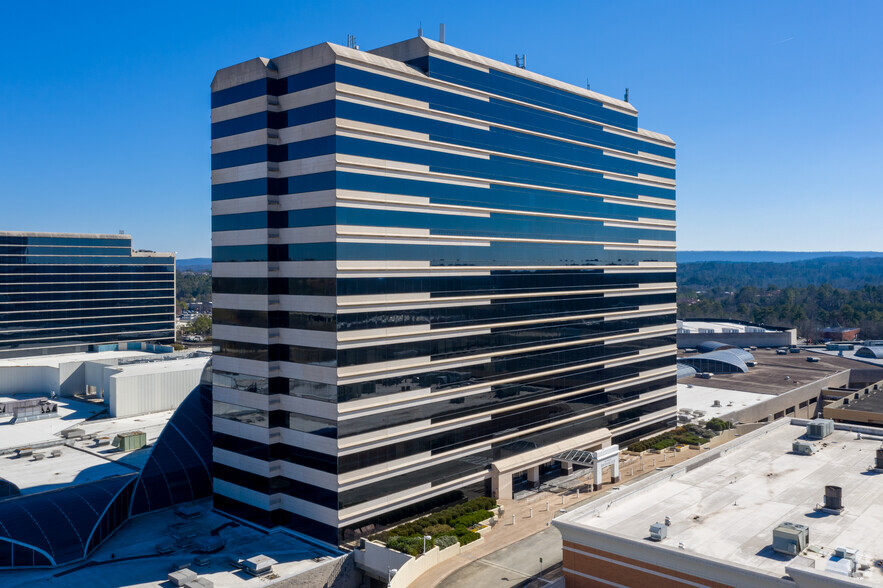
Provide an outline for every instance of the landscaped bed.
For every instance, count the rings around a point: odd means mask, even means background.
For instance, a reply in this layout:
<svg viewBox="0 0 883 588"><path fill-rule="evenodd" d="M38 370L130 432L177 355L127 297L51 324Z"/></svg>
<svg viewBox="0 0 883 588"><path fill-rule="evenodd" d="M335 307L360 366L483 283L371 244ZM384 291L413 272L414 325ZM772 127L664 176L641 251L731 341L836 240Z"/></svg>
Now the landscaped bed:
<svg viewBox="0 0 883 588"><path fill-rule="evenodd" d="M463 546L482 537L479 530L487 526L479 524L495 516L490 510L496 507L496 500L488 497L481 497L443 510L409 523L404 524L378 534L374 537L386 543L387 547L414 556L422 555L424 548L424 536L430 536L432 540L426 540L425 545L426 551L437 545L442 549L458 543Z"/></svg>
<svg viewBox="0 0 883 588"><path fill-rule="evenodd" d="M703 427L692 424L677 428L657 436L634 443L628 446L628 452L640 452L648 450L661 450L679 445L698 446L706 443L715 436L715 432L732 428L732 423L713 418Z"/></svg>

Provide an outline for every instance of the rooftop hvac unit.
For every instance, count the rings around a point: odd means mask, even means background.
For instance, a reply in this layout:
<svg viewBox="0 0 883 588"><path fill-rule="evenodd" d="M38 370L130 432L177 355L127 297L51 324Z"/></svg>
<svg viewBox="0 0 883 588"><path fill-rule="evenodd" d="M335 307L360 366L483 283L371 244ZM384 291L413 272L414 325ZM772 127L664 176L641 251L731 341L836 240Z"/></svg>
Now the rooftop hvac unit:
<svg viewBox="0 0 883 588"><path fill-rule="evenodd" d="M657 542L661 541L667 537L667 525L657 522L650 526L650 539Z"/></svg>
<svg viewBox="0 0 883 588"><path fill-rule="evenodd" d="M799 455L812 455L814 452L814 446L810 443L803 441L794 441L792 444L792 452Z"/></svg>
<svg viewBox="0 0 883 588"><path fill-rule="evenodd" d="M806 548L808 544L809 530L808 526L788 522L784 522L773 530L773 542L772 546L774 551L780 553L788 555L795 556Z"/></svg>
<svg viewBox="0 0 883 588"><path fill-rule="evenodd" d="M883 448L881 448L876 450L875 468L878 469L883 469Z"/></svg>
<svg viewBox="0 0 883 588"><path fill-rule="evenodd" d="M111 444L122 451L130 451L140 449L146 445L146 433L139 431L123 433L121 433L115 436Z"/></svg>
<svg viewBox="0 0 883 588"><path fill-rule="evenodd" d="M807 437L813 439L823 439L833 433L834 429L834 421L830 419L814 419L807 424Z"/></svg>

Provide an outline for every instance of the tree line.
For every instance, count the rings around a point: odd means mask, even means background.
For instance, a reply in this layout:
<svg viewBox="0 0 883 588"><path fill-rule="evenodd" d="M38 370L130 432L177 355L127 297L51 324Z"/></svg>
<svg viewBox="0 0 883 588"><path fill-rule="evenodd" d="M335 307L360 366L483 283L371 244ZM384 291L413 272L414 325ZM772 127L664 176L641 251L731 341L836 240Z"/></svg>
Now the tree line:
<svg viewBox="0 0 883 588"><path fill-rule="evenodd" d="M775 326L796 327L800 336L815 340L819 328L834 326L860 327L864 338L883 338L883 258L851 259L821 259L787 263L739 263L713 262L685 264L678 267L678 317L683 319L694 318L734 319Z"/></svg>
<svg viewBox="0 0 883 588"><path fill-rule="evenodd" d="M179 307L186 308L187 303L194 302L210 302L212 297L211 288L211 272L206 272L180 271L176 273L176 298Z"/></svg>

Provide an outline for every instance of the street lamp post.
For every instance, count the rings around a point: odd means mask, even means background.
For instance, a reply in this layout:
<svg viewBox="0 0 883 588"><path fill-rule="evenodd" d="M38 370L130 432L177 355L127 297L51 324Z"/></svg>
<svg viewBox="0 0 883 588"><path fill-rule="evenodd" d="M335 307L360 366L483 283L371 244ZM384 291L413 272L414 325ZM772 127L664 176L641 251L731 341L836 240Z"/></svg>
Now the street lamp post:
<svg viewBox="0 0 883 588"><path fill-rule="evenodd" d="M432 539L432 537L428 535L424 535L423 538L423 552L425 555L426 551L426 544L427 540L431 541Z"/></svg>
<svg viewBox="0 0 883 588"><path fill-rule="evenodd" d="M388 566L388 579L387 586L389 586L391 582L391 578L398 572L398 569L392 568L394 569L390 569Z"/></svg>

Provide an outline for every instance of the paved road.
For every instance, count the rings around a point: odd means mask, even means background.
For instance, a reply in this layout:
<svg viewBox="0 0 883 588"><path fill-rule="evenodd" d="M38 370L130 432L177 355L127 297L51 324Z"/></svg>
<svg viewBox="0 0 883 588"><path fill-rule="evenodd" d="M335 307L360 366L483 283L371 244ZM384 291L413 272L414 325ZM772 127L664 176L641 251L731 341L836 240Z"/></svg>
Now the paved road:
<svg viewBox="0 0 883 588"><path fill-rule="evenodd" d="M477 586L502 587L511 587L519 585L540 572L539 558L542 557L544 569L561 562L562 554L562 540L559 531L554 527L549 527L516 543L474 561L459 569L444 580L444 588L473 588Z"/></svg>

